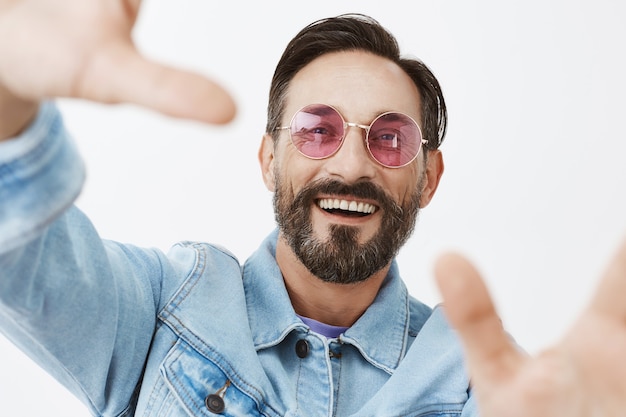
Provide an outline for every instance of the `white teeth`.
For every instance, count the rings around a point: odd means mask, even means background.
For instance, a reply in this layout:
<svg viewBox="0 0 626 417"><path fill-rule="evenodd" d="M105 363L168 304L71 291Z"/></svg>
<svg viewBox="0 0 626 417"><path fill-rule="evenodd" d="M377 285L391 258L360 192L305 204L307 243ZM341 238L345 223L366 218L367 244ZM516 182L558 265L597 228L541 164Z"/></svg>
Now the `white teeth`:
<svg viewBox="0 0 626 417"><path fill-rule="evenodd" d="M318 202L319 207L323 209L339 209L347 211L358 212L362 213L371 214L375 212L376 208L375 206L368 203L336 199L326 198L328 199L320 199Z"/></svg>

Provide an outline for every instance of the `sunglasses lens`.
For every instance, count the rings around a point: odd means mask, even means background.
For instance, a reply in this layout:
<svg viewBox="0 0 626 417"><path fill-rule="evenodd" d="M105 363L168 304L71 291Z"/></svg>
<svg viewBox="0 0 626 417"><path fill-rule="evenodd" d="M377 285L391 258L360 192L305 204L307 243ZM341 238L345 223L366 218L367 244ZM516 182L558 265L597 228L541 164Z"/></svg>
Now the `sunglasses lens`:
<svg viewBox="0 0 626 417"><path fill-rule="evenodd" d="M328 157L338 150L341 145L344 131L344 121L338 112L329 106L316 104L305 107L296 113L293 118L290 126L291 130L291 136L293 143L298 150L307 157L316 159Z"/></svg>
<svg viewBox="0 0 626 417"><path fill-rule="evenodd" d="M422 139L421 132L415 121L408 116L400 113L385 113L377 118L372 124L370 130L368 138L368 147L373 157L381 164L388 167L400 167L408 164L415 158L419 151Z"/></svg>

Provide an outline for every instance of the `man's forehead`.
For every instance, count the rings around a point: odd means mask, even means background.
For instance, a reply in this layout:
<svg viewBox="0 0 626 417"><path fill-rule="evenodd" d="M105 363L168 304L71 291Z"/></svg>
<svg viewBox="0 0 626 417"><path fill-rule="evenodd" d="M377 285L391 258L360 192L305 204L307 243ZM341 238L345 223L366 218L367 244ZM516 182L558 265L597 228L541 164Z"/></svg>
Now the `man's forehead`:
<svg viewBox="0 0 626 417"><path fill-rule="evenodd" d="M315 103L329 104L338 109L348 117L352 115L367 119L388 111L398 111L408 114L417 120L421 120L421 100L419 92L415 84L405 71L392 61L365 51L344 51L325 54L315 59L298 71L291 81L287 91L285 107L286 119L301 107Z"/></svg>

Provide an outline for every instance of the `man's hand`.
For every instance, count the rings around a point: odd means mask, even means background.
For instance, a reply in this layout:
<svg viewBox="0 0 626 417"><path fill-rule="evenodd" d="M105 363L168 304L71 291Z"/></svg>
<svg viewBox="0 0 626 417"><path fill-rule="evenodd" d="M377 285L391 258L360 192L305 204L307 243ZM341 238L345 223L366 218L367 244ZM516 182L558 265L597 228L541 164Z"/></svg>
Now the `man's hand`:
<svg viewBox="0 0 626 417"><path fill-rule="evenodd" d="M536 416L601 417L626 415L626 283L626 241L609 267L590 305L560 343L535 357L525 356L513 345L503 329L487 290L477 271L467 260L456 254L443 255L437 263L435 272L446 306L447 314L453 326L458 330L464 345L471 378L478 401L479 409L483 417L531 417Z"/></svg>
<svg viewBox="0 0 626 417"><path fill-rule="evenodd" d="M0 110L13 110L17 104L36 103L49 97L76 97L106 103L133 103L150 108L168 115L212 123L226 123L234 117L235 104L224 88L200 75L163 66L142 57L134 47L131 37L131 32L139 11L140 0L0 0L0 96Z"/></svg>

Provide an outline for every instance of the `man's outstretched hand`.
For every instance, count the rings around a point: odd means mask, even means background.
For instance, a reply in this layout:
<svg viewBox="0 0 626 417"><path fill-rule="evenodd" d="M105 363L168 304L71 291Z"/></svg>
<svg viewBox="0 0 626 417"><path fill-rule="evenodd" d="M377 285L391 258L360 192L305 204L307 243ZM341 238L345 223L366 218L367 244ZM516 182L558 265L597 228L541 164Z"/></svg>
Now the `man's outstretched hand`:
<svg viewBox="0 0 626 417"><path fill-rule="evenodd" d="M140 0L0 0L0 94L4 96L4 110L11 111L17 108L18 101L36 103L49 97L76 97L106 103L134 103L174 117L187 118L210 123L226 123L234 117L235 105L229 94L219 85L200 75L164 66L146 59L139 54L132 41L131 34L140 6ZM0 107L3 102L0 96Z"/></svg>
<svg viewBox="0 0 626 417"><path fill-rule="evenodd" d="M626 297L626 243L624 241L600 283L590 305L560 343L535 357L527 357L513 344L503 329L485 285L475 268L464 258L456 254L443 255L437 262L435 272L444 301L448 318L459 333L464 345L470 375L482 417L531 417L535 416L600 417L613 417L626 415Z"/></svg>

